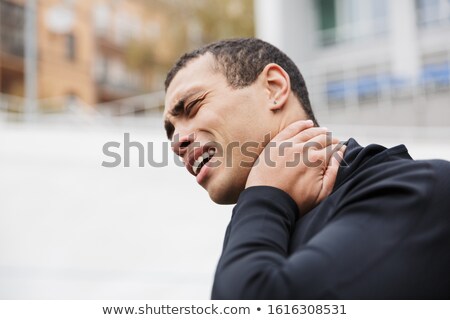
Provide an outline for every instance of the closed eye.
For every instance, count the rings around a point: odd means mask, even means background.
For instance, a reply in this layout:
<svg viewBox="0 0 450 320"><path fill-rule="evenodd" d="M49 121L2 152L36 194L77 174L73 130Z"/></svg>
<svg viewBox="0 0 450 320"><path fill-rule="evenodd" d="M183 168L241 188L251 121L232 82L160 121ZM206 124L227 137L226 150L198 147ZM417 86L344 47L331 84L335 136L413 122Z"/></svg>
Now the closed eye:
<svg viewBox="0 0 450 320"><path fill-rule="evenodd" d="M186 106L185 113L187 117L191 116L191 113L194 107L198 105L204 98L200 98L193 101Z"/></svg>

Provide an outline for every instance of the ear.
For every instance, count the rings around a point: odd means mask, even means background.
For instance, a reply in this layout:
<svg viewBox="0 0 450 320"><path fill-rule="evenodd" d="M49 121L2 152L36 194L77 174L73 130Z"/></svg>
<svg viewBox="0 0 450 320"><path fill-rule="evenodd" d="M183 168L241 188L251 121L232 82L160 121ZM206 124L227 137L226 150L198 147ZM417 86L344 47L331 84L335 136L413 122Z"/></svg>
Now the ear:
<svg viewBox="0 0 450 320"><path fill-rule="evenodd" d="M265 86L267 94L267 100L270 110L275 111L281 110L285 105L291 91L289 75L287 73L282 67L274 63L270 63L265 67L261 73L264 87Z"/></svg>

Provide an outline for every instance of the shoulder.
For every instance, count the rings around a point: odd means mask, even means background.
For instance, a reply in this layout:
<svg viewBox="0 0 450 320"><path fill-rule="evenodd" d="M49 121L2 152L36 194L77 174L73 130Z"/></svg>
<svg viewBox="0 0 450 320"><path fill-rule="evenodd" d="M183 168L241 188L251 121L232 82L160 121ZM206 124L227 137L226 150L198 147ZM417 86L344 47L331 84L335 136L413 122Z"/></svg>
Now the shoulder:
<svg viewBox="0 0 450 320"><path fill-rule="evenodd" d="M450 187L450 162L442 160L416 160L398 159L400 160L382 162L369 166L358 172L335 191L334 202L337 207L334 215L339 215L348 212L347 208L358 208L364 212L371 213L380 218L384 216L391 218L399 215L409 219L417 218L426 213L431 216L441 216L450 210L450 199L448 191Z"/></svg>
<svg viewBox="0 0 450 320"><path fill-rule="evenodd" d="M424 160L420 161L407 159L396 159L398 160L380 162L366 167L358 171L344 183L352 189L365 190L388 188L391 190L397 189L402 190L408 189L417 193L422 193L433 188L433 186L440 175L445 169L445 165L441 163L437 163L438 160Z"/></svg>

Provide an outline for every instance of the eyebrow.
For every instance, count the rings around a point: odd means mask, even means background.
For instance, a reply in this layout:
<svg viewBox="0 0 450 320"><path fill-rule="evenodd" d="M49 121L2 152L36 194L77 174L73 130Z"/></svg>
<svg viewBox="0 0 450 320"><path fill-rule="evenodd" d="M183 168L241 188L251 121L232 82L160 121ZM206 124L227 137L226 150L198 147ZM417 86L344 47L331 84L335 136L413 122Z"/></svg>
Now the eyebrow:
<svg viewBox="0 0 450 320"><path fill-rule="evenodd" d="M174 117L177 117L185 113L185 106L186 100L187 100L202 91L200 90L197 90L186 93L182 98L178 100L174 106L168 113L169 114ZM174 125L170 122L170 120L166 118L164 121L164 126L168 140L172 140L173 134L175 129Z"/></svg>
<svg viewBox="0 0 450 320"><path fill-rule="evenodd" d="M175 117L179 116L180 114L184 113L185 107L185 102L187 99L188 98L184 97L178 101L175 105L169 112L169 114Z"/></svg>

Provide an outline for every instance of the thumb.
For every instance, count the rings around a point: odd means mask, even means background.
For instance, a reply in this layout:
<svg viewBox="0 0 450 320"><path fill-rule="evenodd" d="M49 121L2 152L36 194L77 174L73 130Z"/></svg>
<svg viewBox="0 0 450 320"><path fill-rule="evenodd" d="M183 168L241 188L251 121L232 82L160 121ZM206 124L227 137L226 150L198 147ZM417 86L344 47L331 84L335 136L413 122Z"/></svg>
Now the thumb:
<svg viewBox="0 0 450 320"><path fill-rule="evenodd" d="M299 120L301 121L296 121L288 125L275 136L272 141L276 142L280 142L291 138L298 134L300 132L313 126L314 124L312 120Z"/></svg>

